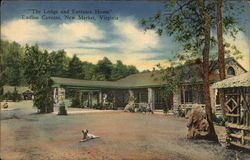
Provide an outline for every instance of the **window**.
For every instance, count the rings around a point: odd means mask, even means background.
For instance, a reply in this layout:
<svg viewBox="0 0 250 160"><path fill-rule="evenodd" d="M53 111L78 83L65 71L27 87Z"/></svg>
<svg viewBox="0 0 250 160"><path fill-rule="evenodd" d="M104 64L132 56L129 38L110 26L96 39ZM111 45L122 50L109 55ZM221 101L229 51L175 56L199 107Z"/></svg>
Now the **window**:
<svg viewBox="0 0 250 160"><path fill-rule="evenodd" d="M234 71L233 67L229 67L227 70L227 74L233 76L237 75L235 73L235 69Z"/></svg>
<svg viewBox="0 0 250 160"><path fill-rule="evenodd" d="M192 103L193 101L193 92L191 87L187 87L184 94L185 94L185 98L182 91L181 94L181 103L184 103L184 97L185 99L185 103Z"/></svg>
<svg viewBox="0 0 250 160"><path fill-rule="evenodd" d="M216 104L220 104L220 97L219 92L218 90L216 97Z"/></svg>
<svg viewBox="0 0 250 160"><path fill-rule="evenodd" d="M160 89L156 89L155 91L155 95L156 99L155 100L157 104L163 104L164 103L164 99L162 95L161 94L161 90Z"/></svg>
<svg viewBox="0 0 250 160"><path fill-rule="evenodd" d="M140 103L147 103L147 93L145 92L139 92L139 96L138 94L139 100L138 98L139 102Z"/></svg>

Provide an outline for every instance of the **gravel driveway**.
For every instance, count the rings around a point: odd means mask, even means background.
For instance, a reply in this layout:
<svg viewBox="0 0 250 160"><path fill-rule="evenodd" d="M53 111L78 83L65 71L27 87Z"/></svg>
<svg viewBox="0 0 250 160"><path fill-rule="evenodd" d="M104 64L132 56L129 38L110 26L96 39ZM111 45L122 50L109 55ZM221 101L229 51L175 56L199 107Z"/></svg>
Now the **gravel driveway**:
<svg viewBox="0 0 250 160"><path fill-rule="evenodd" d="M4 160L85 160L212 160L236 160L236 157L243 160L250 159L250 154L244 153L237 151L227 149L211 142L203 141L193 141L185 139L187 130L185 119L171 116L117 112L103 112L79 114L71 114L67 116L60 116L53 114L33 114L36 110L31 108L30 104L21 103L15 106L12 111L1 111L1 158ZM102 137L100 138L81 143L79 141L82 137L81 130L86 128L90 133Z"/></svg>

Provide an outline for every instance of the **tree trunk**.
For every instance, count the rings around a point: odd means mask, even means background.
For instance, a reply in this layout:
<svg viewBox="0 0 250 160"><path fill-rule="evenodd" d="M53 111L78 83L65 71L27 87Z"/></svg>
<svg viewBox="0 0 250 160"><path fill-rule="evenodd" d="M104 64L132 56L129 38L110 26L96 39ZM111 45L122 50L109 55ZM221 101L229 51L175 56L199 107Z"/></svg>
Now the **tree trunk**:
<svg viewBox="0 0 250 160"><path fill-rule="evenodd" d="M218 60L219 70L220 80L226 79L225 78L225 66L224 59L225 55L223 41L223 35L222 18L222 0L217 0L217 19L216 23L217 29L218 49ZM223 89L219 89L220 103L223 110L223 111L224 116L226 112L227 111L224 104L225 102L225 96L224 91Z"/></svg>
<svg viewBox="0 0 250 160"><path fill-rule="evenodd" d="M203 50L203 76L204 90L205 102L206 108L207 120L209 124L208 134L208 138L209 140L218 141L218 138L215 131L212 119L212 113L211 102L209 86L209 61L210 43L211 25L211 18L209 14L205 8L205 4L204 0L199 0L199 3L202 15L204 19L203 24L204 30L204 34L205 42Z"/></svg>

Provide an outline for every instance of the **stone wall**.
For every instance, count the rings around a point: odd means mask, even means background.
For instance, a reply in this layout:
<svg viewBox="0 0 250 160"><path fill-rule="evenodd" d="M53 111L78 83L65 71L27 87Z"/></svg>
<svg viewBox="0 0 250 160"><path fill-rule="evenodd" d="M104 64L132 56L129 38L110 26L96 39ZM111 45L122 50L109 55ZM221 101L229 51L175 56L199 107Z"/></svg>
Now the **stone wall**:
<svg viewBox="0 0 250 160"><path fill-rule="evenodd" d="M65 98L65 89L63 88L54 88L53 98L54 98L55 103L59 103L60 100L63 100L64 102Z"/></svg>

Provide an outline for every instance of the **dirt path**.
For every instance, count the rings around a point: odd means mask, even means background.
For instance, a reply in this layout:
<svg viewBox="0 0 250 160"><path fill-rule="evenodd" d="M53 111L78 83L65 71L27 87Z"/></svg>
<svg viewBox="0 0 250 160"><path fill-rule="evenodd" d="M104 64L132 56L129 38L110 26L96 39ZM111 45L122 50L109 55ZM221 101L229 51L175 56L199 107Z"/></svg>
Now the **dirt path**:
<svg viewBox="0 0 250 160"><path fill-rule="evenodd" d="M35 115L28 115L21 117L1 120L1 158L4 160L67 160L100 160L152 160L235 160L235 151L225 149L219 145L202 141L190 141L185 139L186 133L186 120L181 118L159 115L125 113L123 112L107 112L103 113L99 113L77 114L65 116L58 116L53 114ZM81 129L88 128L91 134L92 133L102 138L80 143L78 142L82 138ZM243 160L250 159L250 155L243 153L239 153L239 158Z"/></svg>

